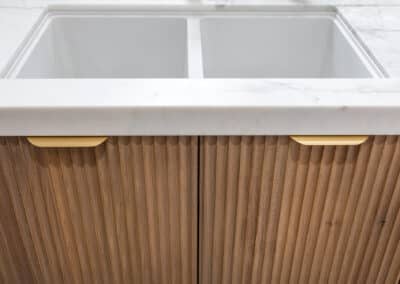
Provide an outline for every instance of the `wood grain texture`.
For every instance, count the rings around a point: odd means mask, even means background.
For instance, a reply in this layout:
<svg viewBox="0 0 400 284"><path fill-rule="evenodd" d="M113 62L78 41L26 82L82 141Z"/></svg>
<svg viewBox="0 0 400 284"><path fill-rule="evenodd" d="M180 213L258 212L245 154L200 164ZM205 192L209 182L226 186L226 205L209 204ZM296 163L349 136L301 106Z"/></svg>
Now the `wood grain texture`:
<svg viewBox="0 0 400 284"><path fill-rule="evenodd" d="M23 138L2 138L0 144L0 283L197 283L197 197L198 137L125 137L111 138L104 144L96 148L78 149L41 149L33 147Z"/></svg>
<svg viewBox="0 0 400 284"><path fill-rule="evenodd" d="M201 139L200 200L200 284L237 283L396 283L400 270L400 139L396 136L376 136L360 146L302 146L285 137L205 137Z"/></svg>

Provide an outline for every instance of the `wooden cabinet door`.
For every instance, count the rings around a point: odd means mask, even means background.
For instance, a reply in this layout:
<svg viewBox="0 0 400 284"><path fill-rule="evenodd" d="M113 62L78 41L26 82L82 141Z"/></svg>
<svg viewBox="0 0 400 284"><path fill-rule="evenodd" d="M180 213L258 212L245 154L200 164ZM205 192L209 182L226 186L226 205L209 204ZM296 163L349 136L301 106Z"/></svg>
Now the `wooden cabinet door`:
<svg viewBox="0 0 400 284"><path fill-rule="evenodd" d="M311 146L301 146L287 137L203 137L200 146L200 280L200 284L242 283L395 283L400 271L400 138L396 136L372 137L361 146Z"/></svg>
<svg viewBox="0 0 400 284"><path fill-rule="evenodd" d="M23 138L4 138L0 139L0 283L197 283L197 197L198 137L145 137L113 137L100 147L83 149L41 149L33 147Z"/></svg>

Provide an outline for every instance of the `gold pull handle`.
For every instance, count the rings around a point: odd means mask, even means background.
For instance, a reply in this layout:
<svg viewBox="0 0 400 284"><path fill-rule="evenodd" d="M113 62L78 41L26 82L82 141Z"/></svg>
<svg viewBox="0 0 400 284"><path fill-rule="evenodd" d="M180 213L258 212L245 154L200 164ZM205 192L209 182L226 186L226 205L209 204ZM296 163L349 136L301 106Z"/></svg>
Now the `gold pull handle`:
<svg viewBox="0 0 400 284"><path fill-rule="evenodd" d="M37 147L44 148L67 148L94 147L98 146L106 141L109 137L83 137L55 136L41 137L27 137L27 140L33 145Z"/></svg>
<svg viewBox="0 0 400 284"><path fill-rule="evenodd" d="M344 146L359 145L365 142L369 137L364 135L356 136L347 136L345 135L341 136L327 135L323 136L311 135L300 136L296 135L294 136L290 136L293 140L303 145L312 146L317 146L315 145L324 146Z"/></svg>

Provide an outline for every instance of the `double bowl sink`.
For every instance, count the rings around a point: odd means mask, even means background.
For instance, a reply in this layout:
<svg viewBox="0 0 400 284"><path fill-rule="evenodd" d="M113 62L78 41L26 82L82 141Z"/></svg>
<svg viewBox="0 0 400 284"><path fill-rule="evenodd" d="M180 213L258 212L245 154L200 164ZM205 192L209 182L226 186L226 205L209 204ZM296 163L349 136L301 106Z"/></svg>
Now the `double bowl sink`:
<svg viewBox="0 0 400 284"><path fill-rule="evenodd" d="M208 9L166 9L162 10L142 9L111 10L103 9L55 9L46 11L10 65L5 75L6 78L172 78L371 78L384 76L372 57L352 32L350 27L333 7L314 7L306 9L299 7L273 7L256 9L222 8Z"/></svg>

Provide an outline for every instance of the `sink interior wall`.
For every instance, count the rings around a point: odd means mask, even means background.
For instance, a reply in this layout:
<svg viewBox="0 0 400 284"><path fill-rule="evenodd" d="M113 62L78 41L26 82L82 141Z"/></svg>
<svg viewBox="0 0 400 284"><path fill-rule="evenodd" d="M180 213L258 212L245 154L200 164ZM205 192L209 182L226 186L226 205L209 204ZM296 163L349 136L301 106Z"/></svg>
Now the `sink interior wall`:
<svg viewBox="0 0 400 284"><path fill-rule="evenodd" d="M106 17L102 18L92 17L55 17L48 25L19 74L19 78L179 78L187 76L187 29L185 19L173 18L142 18Z"/></svg>
<svg viewBox="0 0 400 284"><path fill-rule="evenodd" d="M204 67L204 77L221 78L225 77L240 78L356 78L371 77L371 75L333 20L329 17L265 17L261 18L211 18L203 20L201 24Z"/></svg>
<svg viewBox="0 0 400 284"><path fill-rule="evenodd" d="M197 15L169 14L161 16L151 15L115 15L75 14L50 16L17 61L10 73L10 77L25 78L222 78L367 78L380 76L378 70L352 40L332 13L272 13L253 15Z"/></svg>

